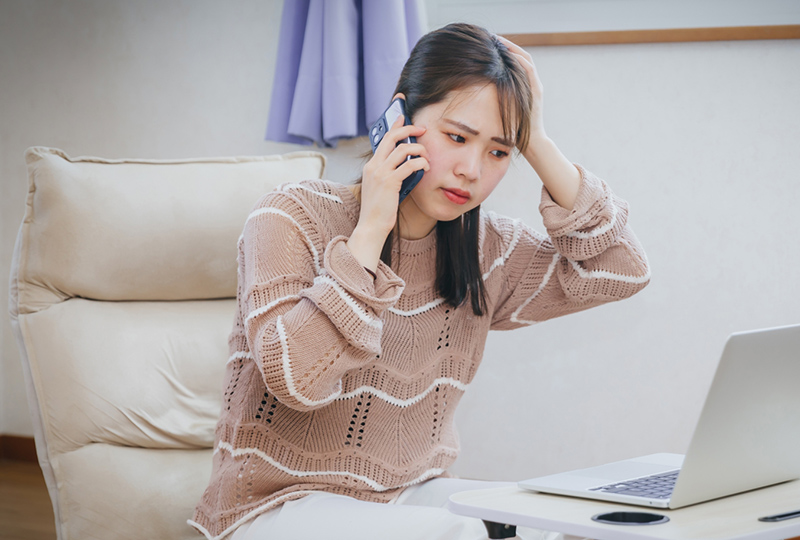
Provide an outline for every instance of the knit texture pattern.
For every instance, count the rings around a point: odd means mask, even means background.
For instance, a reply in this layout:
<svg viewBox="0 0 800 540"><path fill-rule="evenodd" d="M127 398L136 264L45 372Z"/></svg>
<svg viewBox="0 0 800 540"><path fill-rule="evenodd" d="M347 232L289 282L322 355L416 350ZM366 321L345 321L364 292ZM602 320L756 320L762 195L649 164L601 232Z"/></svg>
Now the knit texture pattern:
<svg viewBox="0 0 800 540"><path fill-rule="evenodd" d="M574 210L563 210L543 189L540 208L548 235L540 234L518 221L482 211L479 230L481 267L487 294L488 314L475 317L468 301L457 309L444 303L435 290L436 231L421 240L397 239L392 268L381 262L374 280L350 253L345 243L358 221L359 203L345 185L319 180L284 185L263 197L249 216L239 243L238 307L230 337L221 417L217 427L211 480L189 523L210 539L222 538L244 522L282 503L320 490L369 501L388 502L406 487L445 474L460 449L453 421L455 409L480 364L488 331L514 329L633 295L649 282L649 270L643 250L627 224L628 208L602 181L579 166L582 180Z"/></svg>

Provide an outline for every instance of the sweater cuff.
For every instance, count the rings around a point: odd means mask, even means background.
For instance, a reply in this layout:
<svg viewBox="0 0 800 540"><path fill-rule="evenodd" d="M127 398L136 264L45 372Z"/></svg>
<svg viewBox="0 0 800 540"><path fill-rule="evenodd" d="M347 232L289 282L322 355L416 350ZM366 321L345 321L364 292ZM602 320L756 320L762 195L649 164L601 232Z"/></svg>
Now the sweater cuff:
<svg viewBox="0 0 800 540"><path fill-rule="evenodd" d="M387 265L379 266L376 280L368 274L346 246L346 237L338 236L331 240L325 250L322 273L314 279L314 284L300 293L300 297L305 297L312 301L326 315L350 344L371 354L380 354L383 323L382 316L383 312L396 303L403 291L405 284Z"/></svg>
<svg viewBox="0 0 800 540"><path fill-rule="evenodd" d="M321 274L314 279L314 284L301 292L300 296L310 299L328 318L350 344L370 354L380 354L383 325L382 313L394 305L402 294L405 283L387 266L378 266L378 276L374 281L345 245L347 238L343 236L337 236L326 246Z"/></svg>
<svg viewBox="0 0 800 540"><path fill-rule="evenodd" d="M324 271L338 283L351 297L369 306L379 318L384 311L395 304L401 295L406 283L394 273L389 266L380 261L376 273L375 279L368 273L350 251L346 244L348 237L338 236L332 239L325 250L323 264Z"/></svg>
<svg viewBox="0 0 800 540"><path fill-rule="evenodd" d="M606 183L579 165L575 164L580 173L581 182L573 210L567 210L556 203L547 190L543 186L540 208L544 225L557 248L563 255L574 260L585 260L601 253L615 242L625 225L628 211L627 203L613 194Z"/></svg>

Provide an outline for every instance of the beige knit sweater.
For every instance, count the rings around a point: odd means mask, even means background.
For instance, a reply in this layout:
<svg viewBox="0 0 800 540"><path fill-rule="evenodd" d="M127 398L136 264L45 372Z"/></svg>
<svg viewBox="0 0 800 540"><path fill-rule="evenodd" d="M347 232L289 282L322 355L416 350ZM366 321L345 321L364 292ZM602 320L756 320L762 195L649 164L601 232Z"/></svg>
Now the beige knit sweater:
<svg viewBox="0 0 800 540"><path fill-rule="evenodd" d="M460 450L453 422L454 411L480 364L488 331L513 329L630 296L644 287L650 278L644 252L627 224L627 204L612 194L604 182L581 168L582 184L573 212L559 207L544 189L540 208L549 238L516 221L487 212L481 213L480 255L489 313L476 318L468 302L456 309L443 303L434 288L436 232L420 240L398 240L392 269L380 262L375 281L359 264L344 244L357 223L360 205L346 186L322 180L287 184L264 196L249 216L239 243L238 309L231 334L221 417L217 428L211 481L189 523L209 538L220 538L263 511L318 490L371 501L390 502L403 488L446 473Z"/></svg>

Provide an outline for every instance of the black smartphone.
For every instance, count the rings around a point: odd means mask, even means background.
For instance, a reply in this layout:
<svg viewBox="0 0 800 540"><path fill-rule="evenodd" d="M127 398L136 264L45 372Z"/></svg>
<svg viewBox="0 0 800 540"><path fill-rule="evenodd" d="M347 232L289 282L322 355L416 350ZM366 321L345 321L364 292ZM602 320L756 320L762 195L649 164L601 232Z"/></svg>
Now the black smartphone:
<svg viewBox="0 0 800 540"><path fill-rule="evenodd" d="M374 123L369 132L370 143L374 154L383 137L394 124L398 117L404 116L404 125L411 125L411 120L405 113L405 101L401 98L395 98L390 105L380 118ZM419 182L423 175L423 170L417 170L409 176L403 181L399 195L399 203L401 203L410 192ZM409 137L397 143L416 143L416 137ZM407 160L412 159L419 156L409 156Z"/></svg>

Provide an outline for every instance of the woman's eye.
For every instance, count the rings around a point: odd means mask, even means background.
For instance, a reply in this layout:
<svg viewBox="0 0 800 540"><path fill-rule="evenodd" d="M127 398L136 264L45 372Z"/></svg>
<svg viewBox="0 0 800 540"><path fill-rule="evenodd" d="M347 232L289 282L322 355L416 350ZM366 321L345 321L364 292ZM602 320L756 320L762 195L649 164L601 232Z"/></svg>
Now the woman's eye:
<svg viewBox="0 0 800 540"><path fill-rule="evenodd" d="M448 133L448 135L454 142L461 143L465 142L465 138L461 136L456 134L450 133Z"/></svg>
<svg viewBox="0 0 800 540"><path fill-rule="evenodd" d="M503 158L509 155L508 154L508 153L504 151L500 150L495 150L491 152L495 157L499 158Z"/></svg>

